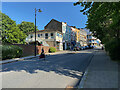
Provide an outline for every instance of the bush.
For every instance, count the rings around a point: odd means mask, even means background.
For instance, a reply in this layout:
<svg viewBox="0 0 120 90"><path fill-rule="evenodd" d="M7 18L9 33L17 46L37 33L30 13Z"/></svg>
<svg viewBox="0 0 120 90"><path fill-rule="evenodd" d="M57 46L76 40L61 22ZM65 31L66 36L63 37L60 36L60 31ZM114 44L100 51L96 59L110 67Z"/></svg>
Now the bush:
<svg viewBox="0 0 120 90"><path fill-rule="evenodd" d="M4 60L5 59L9 59L19 57L21 57L23 52L23 49L17 46L11 45L3 45L2 48L2 59Z"/></svg>
<svg viewBox="0 0 120 90"><path fill-rule="evenodd" d="M67 50L71 49L69 48L71 47L67 47Z"/></svg>
<svg viewBox="0 0 120 90"><path fill-rule="evenodd" d="M109 41L105 44L105 49L108 53L109 51L109 54L112 60L120 60L119 51L120 53L120 38L119 40L117 39L113 39Z"/></svg>
<svg viewBox="0 0 120 90"><path fill-rule="evenodd" d="M56 52L56 48L52 47L50 47L49 50L50 53L52 53Z"/></svg>

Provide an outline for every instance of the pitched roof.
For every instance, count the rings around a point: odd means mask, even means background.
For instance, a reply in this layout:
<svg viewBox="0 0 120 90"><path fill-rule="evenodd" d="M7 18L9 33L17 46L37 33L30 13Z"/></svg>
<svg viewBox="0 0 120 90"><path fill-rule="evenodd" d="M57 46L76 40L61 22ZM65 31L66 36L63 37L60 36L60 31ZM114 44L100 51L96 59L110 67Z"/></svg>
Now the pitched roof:
<svg viewBox="0 0 120 90"><path fill-rule="evenodd" d="M62 23L54 19L52 19L44 28L48 26L52 21L54 21L58 23Z"/></svg>

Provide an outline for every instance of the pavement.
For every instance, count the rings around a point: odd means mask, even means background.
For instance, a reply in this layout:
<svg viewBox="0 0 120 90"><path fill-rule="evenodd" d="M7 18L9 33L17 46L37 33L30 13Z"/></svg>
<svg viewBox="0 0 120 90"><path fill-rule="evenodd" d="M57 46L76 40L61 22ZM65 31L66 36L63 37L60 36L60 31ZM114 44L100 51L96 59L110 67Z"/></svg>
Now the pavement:
<svg viewBox="0 0 120 90"><path fill-rule="evenodd" d="M82 79L78 87L79 88L78 90L81 88L117 88L114 90L117 90L119 84L118 81L118 63L114 61L110 60L110 58L106 53L104 50L98 50L96 49L94 53L94 57L92 59L90 64L86 70Z"/></svg>

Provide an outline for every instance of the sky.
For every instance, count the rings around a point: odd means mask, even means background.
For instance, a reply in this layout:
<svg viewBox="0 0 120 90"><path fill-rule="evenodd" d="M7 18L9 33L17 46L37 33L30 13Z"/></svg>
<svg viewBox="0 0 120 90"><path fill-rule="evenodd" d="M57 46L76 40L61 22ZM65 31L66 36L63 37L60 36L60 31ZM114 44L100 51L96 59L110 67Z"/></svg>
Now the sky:
<svg viewBox="0 0 120 90"><path fill-rule="evenodd" d="M41 9L42 11L41 13L37 12L36 22L36 26L37 25L39 30L43 30L45 25L46 25L51 21L49 20L55 19L61 22L68 22L66 23L70 26L76 26L78 28L85 28L86 24L85 26L87 20L87 16L82 14L80 11L83 7L79 6L80 5L74 6L73 3L75 2L2 2L2 13L3 13L9 16L12 20L16 21L17 24L20 24L22 21L33 22L34 24L35 20L35 8L37 9Z"/></svg>

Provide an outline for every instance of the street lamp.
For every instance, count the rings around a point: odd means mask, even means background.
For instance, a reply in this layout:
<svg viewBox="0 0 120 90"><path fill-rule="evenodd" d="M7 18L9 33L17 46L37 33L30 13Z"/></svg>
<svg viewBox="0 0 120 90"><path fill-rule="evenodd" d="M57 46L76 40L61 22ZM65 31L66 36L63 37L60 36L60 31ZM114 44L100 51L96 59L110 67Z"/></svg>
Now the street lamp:
<svg viewBox="0 0 120 90"><path fill-rule="evenodd" d="M36 9L35 7L35 57L36 55L36 12L38 11L39 12L43 12L39 9Z"/></svg>

